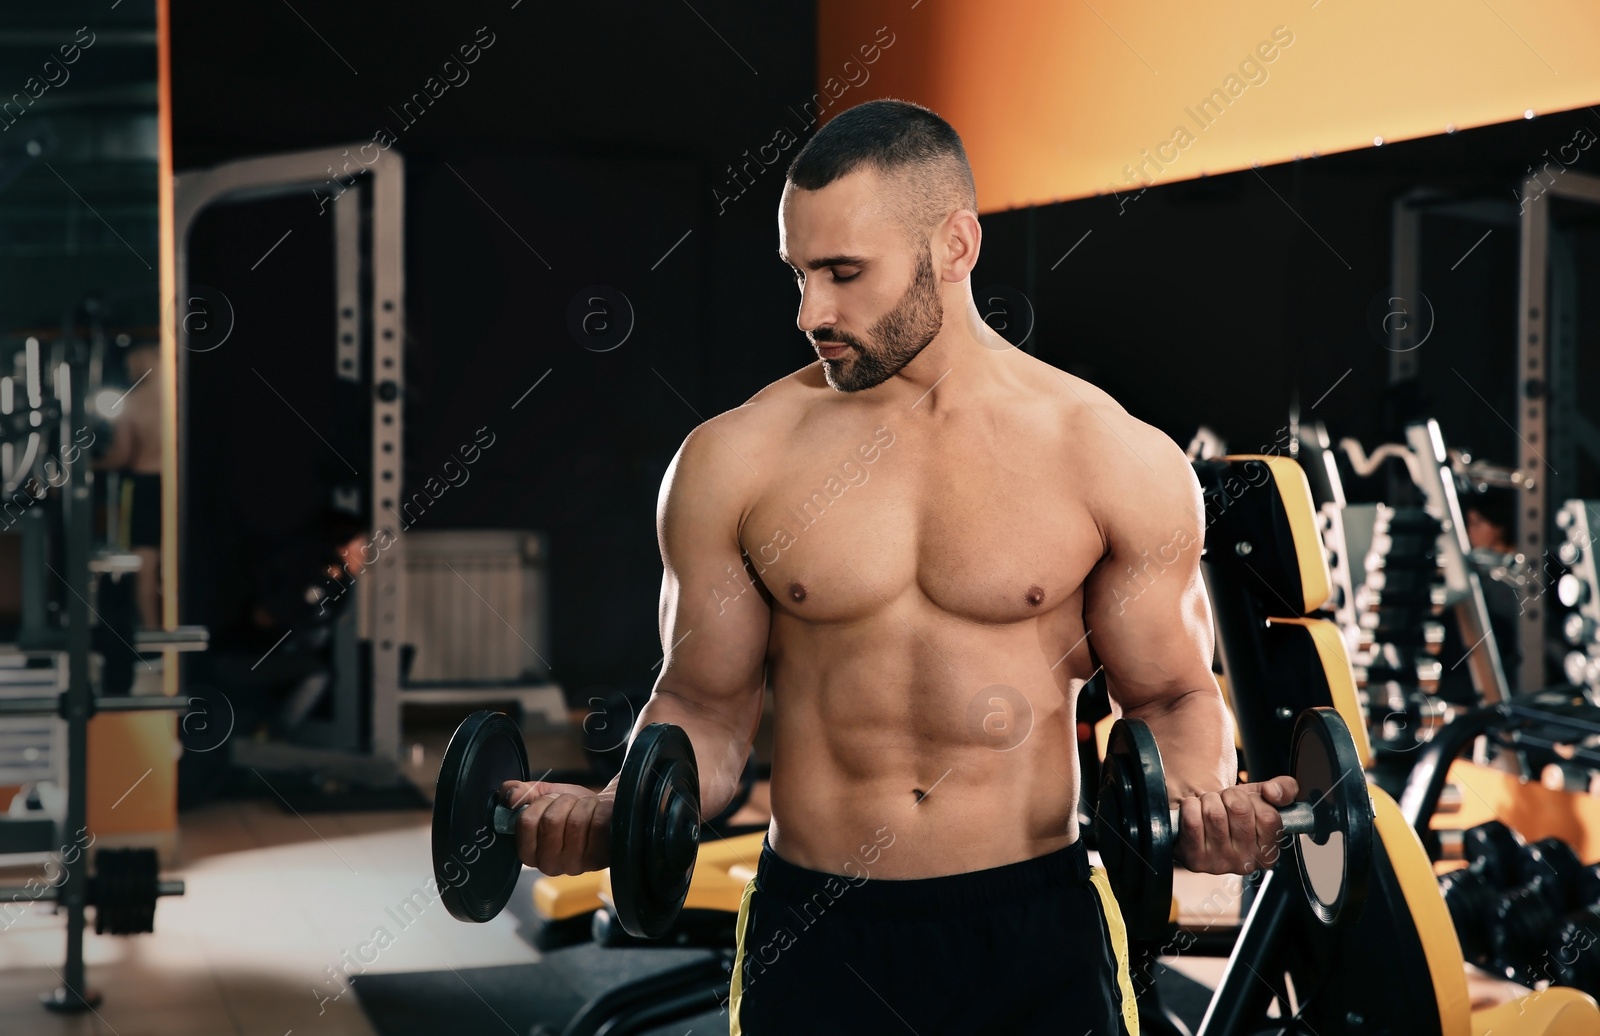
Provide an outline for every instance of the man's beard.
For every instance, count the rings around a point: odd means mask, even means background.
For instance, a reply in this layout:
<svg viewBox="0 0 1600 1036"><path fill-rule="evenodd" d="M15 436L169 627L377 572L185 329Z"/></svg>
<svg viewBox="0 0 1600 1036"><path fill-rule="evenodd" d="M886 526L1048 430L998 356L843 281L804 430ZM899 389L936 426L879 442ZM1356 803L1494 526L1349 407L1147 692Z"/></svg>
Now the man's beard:
<svg viewBox="0 0 1600 1036"><path fill-rule="evenodd" d="M929 253L924 250L919 256L914 279L898 304L869 329L867 341L831 328L819 328L809 336L814 343L846 344L855 351L839 359L823 359L823 370L830 387L842 392L857 392L880 385L902 369L926 347L942 328L943 310Z"/></svg>

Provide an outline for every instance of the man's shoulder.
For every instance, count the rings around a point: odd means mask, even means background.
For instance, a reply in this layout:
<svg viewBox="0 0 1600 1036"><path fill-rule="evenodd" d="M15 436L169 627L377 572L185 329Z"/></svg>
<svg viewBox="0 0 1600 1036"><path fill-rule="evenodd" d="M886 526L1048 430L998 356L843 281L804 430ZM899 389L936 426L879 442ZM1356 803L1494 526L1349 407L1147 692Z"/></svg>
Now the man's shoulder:
<svg viewBox="0 0 1600 1036"><path fill-rule="evenodd" d="M710 474L725 475L742 480L770 469L810 409L822 401L829 390L817 362L767 384L742 404L702 422L689 433L679 450L680 462Z"/></svg>
<svg viewBox="0 0 1600 1036"><path fill-rule="evenodd" d="M1065 435L1075 456L1089 462L1090 469L1114 473L1130 462L1152 469L1170 471L1186 466L1188 462L1174 440L1164 432L1132 414L1107 391L1087 380L1035 358L1033 377L1039 393L1053 418L1053 422Z"/></svg>
<svg viewBox="0 0 1600 1036"><path fill-rule="evenodd" d="M1088 381L1040 361L1039 383L1071 456L1072 475L1078 480L1094 510L1101 513L1148 505L1163 500L1186 500L1194 483L1194 474L1181 447L1165 432L1132 414L1108 392Z"/></svg>
<svg viewBox="0 0 1600 1036"><path fill-rule="evenodd" d="M823 375L821 361L815 361L769 383L754 394L740 407L728 412L744 414L746 422L758 424L764 421L776 424L798 421L807 409L837 394L830 389Z"/></svg>

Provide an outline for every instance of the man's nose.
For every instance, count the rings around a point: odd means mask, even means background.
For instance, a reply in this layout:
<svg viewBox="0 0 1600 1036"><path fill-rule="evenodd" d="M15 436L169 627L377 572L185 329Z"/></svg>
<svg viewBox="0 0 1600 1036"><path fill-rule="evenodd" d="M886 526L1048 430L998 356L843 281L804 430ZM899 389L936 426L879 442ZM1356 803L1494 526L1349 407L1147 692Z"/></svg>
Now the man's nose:
<svg viewBox="0 0 1600 1036"><path fill-rule="evenodd" d="M800 330L809 334L822 327L830 325L834 322L834 315L831 311L831 306L824 293L808 286L802 289L802 301L797 314L797 326Z"/></svg>

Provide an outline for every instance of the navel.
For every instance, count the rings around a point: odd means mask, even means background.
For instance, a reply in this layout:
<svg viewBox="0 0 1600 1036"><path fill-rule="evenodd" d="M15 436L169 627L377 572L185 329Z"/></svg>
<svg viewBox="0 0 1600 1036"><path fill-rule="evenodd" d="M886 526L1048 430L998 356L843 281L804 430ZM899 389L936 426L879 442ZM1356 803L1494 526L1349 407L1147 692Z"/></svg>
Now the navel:
<svg viewBox="0 0 1600 1036"><path fill-rule="evenodd" d="M916 803L919 804L925 797L926 793L920 789L913 789L913 793L916 799Z"/></svg>
<svg viewBox="0 0 1600 1036"><path fill-rule="evenodd" d="M1031 607L1038 607L1043 601L1045 597L1045 590L1036 584L1029 587L1025 594L1026 603Z"/></svg>
<svg viewBox="0 0 1600 1036"><path fill-rule="evenodd" d="M804 585L798 582L791 582L788 588L791 599L798 603L804 601L807 595L807 591Z"/></svg>

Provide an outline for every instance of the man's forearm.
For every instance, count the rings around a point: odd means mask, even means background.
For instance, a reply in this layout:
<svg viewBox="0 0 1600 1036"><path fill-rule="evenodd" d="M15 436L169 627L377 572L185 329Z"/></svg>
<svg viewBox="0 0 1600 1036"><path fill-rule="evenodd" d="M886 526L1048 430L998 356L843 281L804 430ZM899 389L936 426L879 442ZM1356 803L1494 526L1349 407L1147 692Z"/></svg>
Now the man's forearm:
<svg viewBox="0 0 1600 1036"><path fill-rule="evenodd" d="M759 694L754 695L755 712L754 721L739 715L725 715L670 692L657 689L643 708L634 729L638 730L653 722L671 723L683 728L690 738L699 772L702 820L719 814L733 799L747 760L762 700Z"/></svg>
<svg viewBox="0 0 1600 1036"><path fill-rule="evenodd" d="M1185 796L1221 791L1237 782L1237 767L1232 720L1218 687L1213 680L1209 685L1173 698L1148 703L1125 711L1124 715L1145 721L1156 739L1161 754L1169 799L1174 806Z"/></svg>

